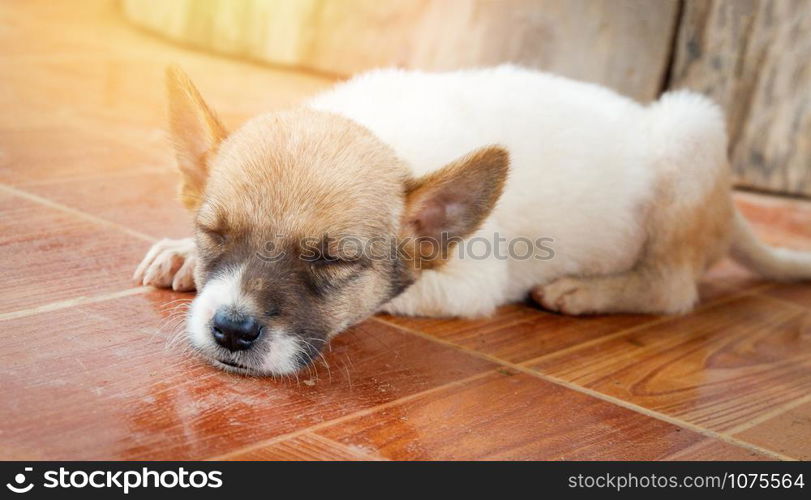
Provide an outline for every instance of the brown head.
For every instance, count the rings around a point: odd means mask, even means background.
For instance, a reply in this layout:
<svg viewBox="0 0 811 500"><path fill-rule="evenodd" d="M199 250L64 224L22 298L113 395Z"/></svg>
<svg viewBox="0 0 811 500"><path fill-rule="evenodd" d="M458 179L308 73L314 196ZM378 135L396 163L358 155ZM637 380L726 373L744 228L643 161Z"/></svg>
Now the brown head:
<svg viewBox="0 0 811 500"><path fill-rule="evenodd" d="M393 150L363 127L343 117L304 108L259 116L229 135L186 76L174 67L168 73L171 126L182 176L181 199L195 215L195 235L199 261L196 273L198 294L189 313L188 333L193 346L220 367L248 373L289 374L308 364L335 334L374 313L380 306L404 291L424 269L437 268L448 259L452 243L478 229L501 194L508 167L507 152L495 146L479 150L425 177L415 179Z"/></svg>

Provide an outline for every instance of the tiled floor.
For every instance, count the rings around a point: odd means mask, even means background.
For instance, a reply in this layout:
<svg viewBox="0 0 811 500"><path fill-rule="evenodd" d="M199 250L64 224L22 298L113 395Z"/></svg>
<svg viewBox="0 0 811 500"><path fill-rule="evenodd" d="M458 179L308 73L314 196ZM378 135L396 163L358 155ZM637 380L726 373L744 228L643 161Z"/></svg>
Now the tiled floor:
<svg viewBox="0 0 811 500"><path fill-rule="evenodd" d="M191 357L176 337L190 295L134 287L129 280L134 267L155 238L187 234L188 219L174 198L173 160L163 130L163 67L171 61L183 65L229 124L234 125L254 113L287 105L332 83L312 75L258 67L177 48L120 23L111 1L58 2L33 0L0 3L0 305L0 459L156 459L179 458L273 459L811 459L811 285L773 285L726 262L710 272L702 289L703 303L693 314L681 318L621 316L576 319L546 313L525 305L506 306L490 320L468 321L375 317L341 335L315 369L286 380L246 378L222 373ZM738 204L767 240L811 249L811 204L740 194Z"/></svg>

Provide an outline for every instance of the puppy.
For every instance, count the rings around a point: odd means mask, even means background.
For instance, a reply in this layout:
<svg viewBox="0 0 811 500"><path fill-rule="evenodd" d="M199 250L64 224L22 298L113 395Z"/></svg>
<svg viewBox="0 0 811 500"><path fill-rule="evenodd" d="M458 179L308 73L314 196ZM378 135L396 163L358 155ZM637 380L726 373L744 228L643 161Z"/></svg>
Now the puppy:
<svg viewBox="0 0 811 500"><path fill-rule="evenodd" d="M604 88L513 66L435 74L384 69L358 76L290 111L260 115L229 135L190 81L178 68L167 71L171 127L182 177L180 197L195 218L194 238L156 243L133 276L141 284L200 291L188 313L187 330L190 343L211 363L234 372L275 375L292 373L308 364L334 335L378 311L409 315L473 317L491 314L497 306L531 296L544 308L565 314L628 313L680 314L689 311L697 301L697 281L707 268L727 253L749 268L776 280L798 280L811 278L810 255L766 246L758 241L732 204L724 120L718 108L706 98L689 92L671 92L646 107Z"/></svg>

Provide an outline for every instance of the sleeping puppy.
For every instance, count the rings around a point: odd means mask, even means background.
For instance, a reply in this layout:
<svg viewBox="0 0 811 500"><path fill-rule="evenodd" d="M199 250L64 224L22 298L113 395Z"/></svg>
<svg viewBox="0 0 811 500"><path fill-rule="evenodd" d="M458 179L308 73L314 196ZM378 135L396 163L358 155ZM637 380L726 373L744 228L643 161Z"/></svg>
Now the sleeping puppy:
<svg viewBox="0 0 811 500"><path fill-rule="evenodd" d="M229 134L180 69L168 70L171 128L182 175L181 200L195 215L195 238L157 243L134 273L138 283L199 292L188 314L187 331L192 346L215 365L235 372L274 375L292 373L311 362L333 335L379 311L408 315L473 317L491 314L497 306L531 296L544 308L565 314L626 313L680 314L689 311L697 301L697 281L706 268L726 254L765 276L781 280L810 279L811 256L760 244L732 204L724 120L718 108L700 95L675 91L646 107L601 87L512 66L438 74L385 70L363 74L293 110L261 115Z"/></svg>

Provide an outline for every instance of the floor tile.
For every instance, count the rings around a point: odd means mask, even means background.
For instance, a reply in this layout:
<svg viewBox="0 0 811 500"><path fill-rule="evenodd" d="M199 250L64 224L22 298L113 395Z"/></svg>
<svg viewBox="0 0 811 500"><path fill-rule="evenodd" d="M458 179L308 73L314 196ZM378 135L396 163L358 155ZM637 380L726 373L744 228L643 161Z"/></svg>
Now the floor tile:
<svg viewBox="0 0 811 500"><path fill-rule="evenodd" d="M641 329L598 343L547 358L530 366L544 373L716 431L722 431L745 423L777 406L808 394L811 389L811 314L795 306L758 296L737 299L684 317Z"/></svg>
<svg viewBox="0 0 811 500"><path fill-rule="evenodd" d="M15 129L0 128L0 181L12 185L23 185L27 183L80 178L130 170L141 170L148 166L154 168L159 164L157 157L140 150L123 140L111 139L94 131L82 130L68 124L53 124L46 127Z"/></svg>
<svg viewBox="0 0 811 500"><path fill-rule="evenodd" d="M796 304L803 307L811 308L811 286L807 283L789 283L787 284L778 284L768 289L761 292L761 294L780 300Z"/></svg>
<svg viewBox="0 0 811 500"><path fill-rule="evenodd" d="M177 238L190 236L193 232L192 216L182 205L177 195L180 175L172 169L162 171L149 171L128 173L112 176L104 176L25 186L22 189L42 197L122 225L158 239L166 237Z"/></svg>
<svg viewBox="0 0 811 500"><path fill-rule="evenodd" d="M590 341L661 319L653 315L614 315L571 317L547 312L530 305L513 304L499 308L492 317L472 320L459 319L402 317L383 314L378 318L389 323L434 336L440 339L514 363L524 362L569 348L583 342ZM766 282L729 260L724 260L710 270L700 284L701 300L697 306L705 307L716 301L725 299L762 285Z"/></svg>
<svg viewBox="0 0 811 500"><path fill-rule="evenodd" d="M800 460L807 461L811 460L811 402L808 402L771 418L735 435L738 439L749 442L767 449L774 450L784 455Z"/></svg>
<svg viewBox="0 0 811 500"><path fill-rule="evenodd" d="M345 444L394 460L456 460L463 459L486 460L640 460L663 459L704 440L703 436L524 374L502 371L445 391L441 390L316 432Z"/></svg>
<svg viewBox="0 0 811 500"><path fill-rule="evenodd" d="M115 292L133 287L131 280L132 272L151 244L135 238L121 231L0 191L0 281L3 285L0 291L0 313L36 307L48 303L85 296Z"/></svg>
<svg viewBox="0 0 811 500"><path fill-rule="evenodd" d="M673 454L667 457L667 460L682 461L772 461L776 459L772 456L747 449L743 447L721 441L717 439L708 438Z"/></svg>
<svg viewBox="0 0 811 500"><path fill-rule="evenodd" d="M399 326L431 335L443 340L515 363L537 358L580 343L614 333L656 319L654 316L634 315L619 315L576 318L542 311L523 305L511 305L500 308L492 317L472 320L399 317L381 314L380 319Z"/></svg>
<svg viewBox="0 0 811 500"><path fill-rule="evenodd" d="M375 322L361 324L336 338L325 358L329 368L318 362L316 371L285 380L242 377L222 372L187 354L182 341L169 348L166 343L179 326L180 300L189 299L188 295L155 292L0 322L5 340L0 345L0 421L4 422L0 439L0 457L8 459L166 459L203 458L220 455L256 443L493 369L492 364Z"/></svg>
<svg viewBox="0 0 811 500"><path fill-rule="evenodd" d="M227 460L250 460L255 461L262 460L285 461L328 461L367 461L379 459L365 450L344 445L315 434L306 434L233 456L229 456Z"/></svg>

